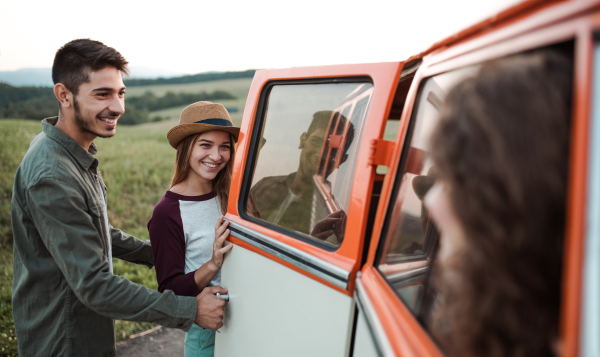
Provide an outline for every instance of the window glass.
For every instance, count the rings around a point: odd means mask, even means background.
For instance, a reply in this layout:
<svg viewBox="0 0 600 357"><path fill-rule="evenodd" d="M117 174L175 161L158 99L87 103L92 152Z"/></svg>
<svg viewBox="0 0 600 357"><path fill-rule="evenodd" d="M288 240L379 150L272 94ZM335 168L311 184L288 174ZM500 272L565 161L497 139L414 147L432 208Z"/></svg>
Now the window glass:
<svg viewBox="0 0 600 357"><path fill-rule="evenodd" d="M437 233L432 223L423 202L426 193L435 181L435 169L432 165L429 156L429 138L439 119L439 113L447 92L461 80L476 73L477 67L475 66L439 75L428 79L421 85L411 120L411 133L407 140L409 144L404 146L403 165L399 170L400 174L396 180L393 197L389 207L384 234L380 247L378 268L408 307L414 312L418 311L423 293L423 285L427 272L427 262L437 238Z"/></svg>
<svg viewBox="0 0 600 357"><path fill-rule="evenodd" d="M254 167L250 192L260 219L335 247L343 241L346 214L349 204L358 149L373 90L372 83L326 83L322 84L283 84L270 87L261 127L262 131L259 150Z"/></svg>
<svg viewBox="0 0 600 357"><path fill-rule="evenodd" d="M385 127L383 139L389 141L395 141L399 126L400 121L398 120L389 119L386 123L386 127ZM375 172L379 175L385 175L388 170L388 166L378 165Z"/></svg>

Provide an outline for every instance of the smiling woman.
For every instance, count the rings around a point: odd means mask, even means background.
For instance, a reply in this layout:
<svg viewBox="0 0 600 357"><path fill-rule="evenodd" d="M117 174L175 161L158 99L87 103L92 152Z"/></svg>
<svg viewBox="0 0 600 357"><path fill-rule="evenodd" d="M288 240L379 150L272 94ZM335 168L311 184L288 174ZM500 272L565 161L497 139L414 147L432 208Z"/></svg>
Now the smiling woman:
<svg viewBox="0 0 600 357"><path fill-rule="evenodd" d="M217 130L213 130L208 132L202 133L192 137L193 148L190 157L189 162L190 168L189 175L195 176L192 181L196 181L199 185L206 185L208 190L212 189L212 182L220 171L228 164L230 160L231 148L233 145L230 134L224 131ZM191 187L187 187L183 190L194 189Z"/></svg>
<svg viewBox="0 0 600 357"><path fill-rule="evenodd" d="M231 244L225 245L225 239L229 236L228 223L222 217L226 212L234 153L234 145L240 128L233 127L229 114L223 105L204 101L191 104L182 111L179 124L170 130L167 135L169 142L177 151L174 172L169 189L155 208L148 225L159 287L159 291L172 290L178 295L197 296L206 286L220 285L220 269L223 264L224 253L231 249ZM210 330L194 325L186 335L185 356L211 356L214 352L214 330Z"/></svg>

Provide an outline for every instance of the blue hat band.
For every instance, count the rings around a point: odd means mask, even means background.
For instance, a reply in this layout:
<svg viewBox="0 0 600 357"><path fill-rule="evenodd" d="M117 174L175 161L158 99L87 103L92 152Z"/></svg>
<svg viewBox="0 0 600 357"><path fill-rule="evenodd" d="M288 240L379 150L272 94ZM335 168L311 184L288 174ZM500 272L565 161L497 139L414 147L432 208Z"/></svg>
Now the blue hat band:
<svg viewBox="0 0 600 357"><path fill-rule="evenodd" d="M220 126L223 126L232 127L232 123L229 121L225 119L217 118L208 118L210 119L206 119L194 122L194 123L205 124Z"/></svg>

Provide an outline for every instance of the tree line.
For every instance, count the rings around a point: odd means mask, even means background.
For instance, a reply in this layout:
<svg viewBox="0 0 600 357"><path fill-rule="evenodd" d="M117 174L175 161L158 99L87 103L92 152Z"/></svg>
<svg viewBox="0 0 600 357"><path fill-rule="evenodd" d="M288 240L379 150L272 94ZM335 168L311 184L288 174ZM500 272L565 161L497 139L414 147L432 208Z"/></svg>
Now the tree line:
<svg viewBox="0 0 600 357"><path fill-rule="evenodd" d="M51 87L16 87L0 82L0 118L14 118L38 120L58 115L58 104ZM163 96L159 97L148 91L140 96L127 98L125 106L126 111L119 120L119 124L132 125L161 120L163 119L159 117L150 118L149 113L151 111L186 105L198 101L206 100L212 101L237 98L227 91L217 90L210 93L205 91L197 93L181 93L168 92Z"/></svg>
<svg viewBox="0 0 600 357"><path fill-rule="evenodd" d="M134 97L127 98L126 104L148 111L153 111L161 109L179 106L192 103L201 100L206 100L211 101L229 99L237 99L232 94L226 91L218 90L209 93L205 91L198 93L182 93L167 92L163 97L158 97L150 91L146 91L143 95Z"/></svg>
<svg viewBox="0 0 600 357"><path fill-rule="evenodd" d="M148 79L128 79L124 81L127 86L138 86L162 84L180 84L201 82L219 80L228 79L249 78L253 78L256 70L248 70L244 71L220 72L201 73L197 74L166 78Z"/></svg>

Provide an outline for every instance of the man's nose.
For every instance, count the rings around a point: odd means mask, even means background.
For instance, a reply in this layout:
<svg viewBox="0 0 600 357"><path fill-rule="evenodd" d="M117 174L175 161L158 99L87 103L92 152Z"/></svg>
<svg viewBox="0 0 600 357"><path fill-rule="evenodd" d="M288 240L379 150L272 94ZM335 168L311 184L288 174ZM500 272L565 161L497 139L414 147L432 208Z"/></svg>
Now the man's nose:
<svg viewBox="0 0 600 357"><path fill-rule="evenodd" d="M111 102L108 109L111 111L119 114L123 114L125 110L124 105L124 98L120 98L116 95Z"/></svg>

